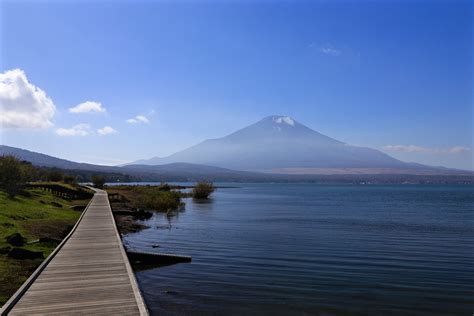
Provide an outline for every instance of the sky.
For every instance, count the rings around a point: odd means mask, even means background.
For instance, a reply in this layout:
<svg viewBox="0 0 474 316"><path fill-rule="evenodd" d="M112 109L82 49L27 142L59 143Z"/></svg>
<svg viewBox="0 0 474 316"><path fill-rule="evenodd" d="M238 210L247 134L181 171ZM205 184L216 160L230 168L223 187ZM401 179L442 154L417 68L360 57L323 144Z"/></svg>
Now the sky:
<svg viewBox="0 0 474 316"><path fill-rule="evenodd" d="M0 143L77 161L112 165L155 156L165 156L209 138L221 137L270 115L287 115L315 130L349 144L376 148L405 161L473 170L473 5L468 1L113 1L42 1L2 0L0 6Z"/></svg>

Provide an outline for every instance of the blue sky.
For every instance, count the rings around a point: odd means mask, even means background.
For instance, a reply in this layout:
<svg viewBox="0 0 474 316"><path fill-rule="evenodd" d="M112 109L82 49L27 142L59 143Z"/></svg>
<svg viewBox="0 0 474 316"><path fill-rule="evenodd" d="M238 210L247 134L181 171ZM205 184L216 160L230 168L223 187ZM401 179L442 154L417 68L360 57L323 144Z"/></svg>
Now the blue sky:
<svg viewBox="0 0 474 316"><path fill-rule="evenodd" d="M322 133L351 144L377 148L403 160L472 170L473 73L472 56L473 46L472 5L467 1L301 1L294 2L240 1L226 2L168 1L1 1L0 71L5 79L15 77L27 93L34 95L36 86L47 95L37 100L38 120L46 120L49 124L31 122L21 116L21 106L8 103L13 112L4 116L0 142L77 161L110 164L170 154L207 138L220 137L269 115L287 115ZM84 113L72 113L70 109L88 101ZM149 122L126 123L138 115L144 116ZM50 105L48 99L53 103L54 112L40 107ZM99 102L105 111L93 112ZM8 71L21 68L23 74Z"/></svg>

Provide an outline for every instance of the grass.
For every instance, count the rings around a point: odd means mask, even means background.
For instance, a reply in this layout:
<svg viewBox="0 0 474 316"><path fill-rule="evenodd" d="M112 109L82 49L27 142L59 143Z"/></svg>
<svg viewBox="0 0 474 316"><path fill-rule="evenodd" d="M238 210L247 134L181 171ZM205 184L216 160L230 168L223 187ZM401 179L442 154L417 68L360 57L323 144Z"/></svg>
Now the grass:
<svg viewBox="0 0 474 316"><path fill-rule="evenodd" d="M79 187L78 185L74 184L65 183L61 182L51 181L34 181L36 182L31 182L31 184L41 185L42 184L49 185L53 185L51 184L57 185L70 189L75 190L79 188L82 189L89 191L91 191L90 189L86 188Z"/></svg>
<svg viewBox="0 0 474 316"><path fill-rule="evenodd" d="M27 239L27 243L37 240L43 237L48 237L58 239L62 239L67 232L75 223L81 214L69 208L73 205L82 204L89 202L84 200L78 201L70 201L57 197L50 193L37 189L30 189L12 199L8 197L6 193L0 191L0 248L10 246L5 239L7 236L17 232ZM7 255L0 255L0 305L3 305L16 290L23 283L42 261L41 259L31 260L16 260L8 258ZM57 244L53 242L46 243L35 243L27 244L21 248L24 249L43 252L45 258L53 251ZM60 184L72 188L74 187L66 184Z"/></svg>
<svg viewBox="0 0 474 316"><path fill-rule="evenodd" d="M128 208L138 208L163 212L169 212L177 209L183 205L181 198L182 194L180 192L172 190L170 186L166 185L159 186L117 186L109 187L105 190L111 195L117 195L121 197L117 201L111 200L113 209Z"/></svg>

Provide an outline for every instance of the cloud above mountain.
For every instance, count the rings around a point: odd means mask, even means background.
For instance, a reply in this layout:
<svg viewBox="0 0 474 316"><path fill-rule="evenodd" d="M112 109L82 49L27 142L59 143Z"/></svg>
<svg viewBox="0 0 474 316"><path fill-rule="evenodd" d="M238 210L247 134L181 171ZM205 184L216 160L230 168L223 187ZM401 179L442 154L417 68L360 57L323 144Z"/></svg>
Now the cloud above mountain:
<svg viewBox="0 0 474 316"><path fill-rule="evenodd" d="M0 127L3 129L32 129L36 130L49 128L53 126L53 118L56 111L56 107L51 98L47 96L44 90L30 83L24 71L20 69L14 69L0 73L0 109L1 113L0 120Z"/></svg>
<svg viewBox="0 0 474 316"><path fill-rule="evenodd" d="M95 112L102 113L106 112L106 110L102 105L100 102L92 101L87 101L82 103L81 103L74 107L70 108L69 107L69 112L72 113L76 114L81 113L88 113Z"/></svg>
<svg viewBox="0 0 474 316"><path fill-rule="evenodd" d="M444 148L425 147L413 145L387 145L382 147L384 150L389 152L404 153L421 153L444 154L456 154L461 153L468 152L472 149L462 146L456 146Z"/></svg>

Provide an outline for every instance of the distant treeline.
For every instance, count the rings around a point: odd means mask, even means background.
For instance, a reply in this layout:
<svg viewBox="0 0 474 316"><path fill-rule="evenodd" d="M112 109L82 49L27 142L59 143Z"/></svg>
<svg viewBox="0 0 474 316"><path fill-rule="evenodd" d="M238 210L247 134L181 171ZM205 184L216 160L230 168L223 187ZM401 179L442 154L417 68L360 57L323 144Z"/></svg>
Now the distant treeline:
<svg viewBox="0 0 474 316"><path fill-rule="evenodd" d="M294 175L257 173L233 171L225 174L210 171L206 173L181 172L180 170L163 172L151 170L145 170L125 169L121 172L102 170L66 169L34 166L30 163L19 159L13 156L0 156L5 167L3 172L12 174L9 178L6 174L0 177L0 186L3 179L18 177L21 181L62 181L66 183L77 183L92 182L93 178L99 176L104 178L106 182L194 182L204 181L211 182L232 182L243 183L247 182L260 183L294 183L299 182L323 184L474 184L474 176L464 175L415 175L405 174L343 175ZM12 163L11 159L15 159L16 163L21 163L23 172L17 172L9 171L8 165Z"/></svg>
<svg viewBox="0 0 474 316"><path fill-rule="evenodd" d="M214 182L256 183L295 183L338 184L439 184L474 184L474 176L469 176L461 175L457 176L435 175L421 175L385 174L363 175L294 175L253 173L246 175L244 173L233 175L210 174L204 175L182 175L177 172L174 174L162 174L151 172L134 172L127 177L126 175L107 175L107 182L117 182L114 177L120 182L197 182L201 181Z"/></svg>
<svg viewBox="0 0 474 316"><path fill-rule="evenodd" d="M128 174L114 173L101 172L84 170L75 170L46 167L41 167L33 166L34 170L31 176L31 181L63 181L66 183L81 183L92 182L94 176L100 175L104 177L107 182L131 182L140 181L140 178ZM22 163L31 164L28 162L23 161Z"/></svg>
<svg viewBox="0 0 474 316"><path fill-rule="evenodd" d="M467 184L474 185L474 176L467 176L463 175L457 176L449 175L415 175L393 174L355 175L349 174L351 175L271 175L264 181L255 181L259 182L293 183L298 182L320 184L395 184L438 184Z"/></svg>
<svg viewBox="0 0 474 316"><path fill-rule="evenodd" d="M177 172L174 174L162 174L149 171L151 172L129 172L132 174L116 174L100 173L107 177L107 182L198 182L202 181L211 182L259 183L304 183L327 184L474 184L474 176L418 175L377 174L371 175L294 175L253 173L248 175L242 174L232 175L210 174L204 175L200 174L196 175L181 174ZM80 170L89 180L91 175L97 174L97 171L88 173Z"/></svg>

